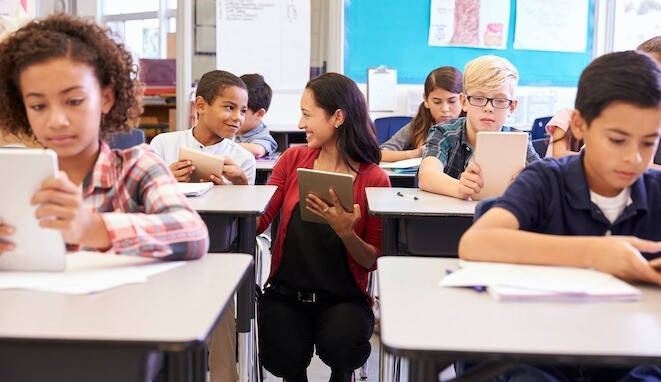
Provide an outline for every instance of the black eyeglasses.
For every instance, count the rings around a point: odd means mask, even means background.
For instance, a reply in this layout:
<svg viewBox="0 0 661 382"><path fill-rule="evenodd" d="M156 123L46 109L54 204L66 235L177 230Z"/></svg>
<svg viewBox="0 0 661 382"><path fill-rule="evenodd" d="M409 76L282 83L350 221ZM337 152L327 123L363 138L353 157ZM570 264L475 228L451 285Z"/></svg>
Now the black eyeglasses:
<svg viewBox="0 0 661 382"><path fill-rule="evenodd" d="M492 106L497 109L505 109L509 108L513 101L513 100L497 98L491 98L480 96L466 96L470 105L481 107L486 106L487 102L491 102Z"/></svg>

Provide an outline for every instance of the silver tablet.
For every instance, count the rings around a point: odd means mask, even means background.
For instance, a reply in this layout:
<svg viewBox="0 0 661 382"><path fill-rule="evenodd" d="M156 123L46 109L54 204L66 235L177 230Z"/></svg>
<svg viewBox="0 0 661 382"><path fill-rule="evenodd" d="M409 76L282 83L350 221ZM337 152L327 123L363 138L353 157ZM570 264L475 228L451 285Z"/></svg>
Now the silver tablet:
<svg viewBox="0 0 661 382"><path fill-rule="evenodd" d="M14 233L6 238L15 244L15 249L0 255L0 270L29 271L62 271L65 267L66 250L64 241L59 231L52 229L41 228L35 214L36 207L30 204L31 198L45 180L57 175L58 171L57 155L52 150L19 148L0 148L0 179L3 179L3 184L0 188L0 216L5 224L16 228Z"/></svg>
<svg viewBox="0 0 661 382"><path fill-rule="evenodd" d="M344 209L348 211L353 211L354 198L353 195L353 178L351 175L310 169L299 168L297 171L299 187L299 193L301 217L303 221L318 223L327 223L324 219L307 210L305 199L309 193L313 193L330 205L332 205L332 200L329 191L331 186L336 193Z"/></svg>
<svg viewBox="0 0 661 382"><path fill-rule="evenodd" d="M512 177L519 171L525 167L528 142L529 135L524 132L478 132L477 134L474 161L481 168L481 176L484 184L480 192L472 197L473 201L502 195L507 188Z"/></svg>

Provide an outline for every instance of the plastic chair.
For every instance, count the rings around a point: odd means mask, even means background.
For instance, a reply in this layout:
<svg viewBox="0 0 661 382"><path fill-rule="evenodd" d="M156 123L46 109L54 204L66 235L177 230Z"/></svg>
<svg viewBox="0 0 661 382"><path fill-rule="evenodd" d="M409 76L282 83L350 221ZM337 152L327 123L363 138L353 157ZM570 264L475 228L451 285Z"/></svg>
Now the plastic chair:
<svg viewBox="0 0 661 382"><path fill-rule="evenodd" d="M543 117L535 119L530 132L532 140L540 139L546 137L546 132L545 127L552 117Z"/></svg>
<svg viewBox="0 0 661 382"><path fill-rule="evenodd" d="M395 116L393 117L388 117L378 118L374 121L376 129L378 145L385 143L389 139L400 129L405 125L411 121L412 117L406 116Z"/></svg>
<svg viewBox="0 0 661 382"><path fill-rule="evenodd" d="M533 139L532 142L533 146L535 150L541 158L545 157L548 146L548 140L545 138L542 138L538 139Z"/></svg>
<svg viewBox="0 0 661 382"><path fill-rule="evenodd" d="M136 146L145 143L145 135L143 130L135 128L131 128L129 132L125 133L112 133L108 141L108 143L111 149L118 149L122 150Z"/></svg>

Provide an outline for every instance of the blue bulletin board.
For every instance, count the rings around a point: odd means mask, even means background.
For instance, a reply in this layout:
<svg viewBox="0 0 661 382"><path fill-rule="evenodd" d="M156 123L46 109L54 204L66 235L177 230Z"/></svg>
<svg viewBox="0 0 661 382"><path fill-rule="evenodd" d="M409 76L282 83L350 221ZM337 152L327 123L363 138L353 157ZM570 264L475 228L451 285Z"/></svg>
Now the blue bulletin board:
<svg viewBox="0 0 661 382"><path fill-rule="evenodd" d="M516 0L511 0L510 15L510 25L506 50L483 49L459 47L437 47L428 45L428 38L430 18L430 0L344 0L344 73L358 83L366 82L367 68L383 65L398 70L398 84L422 84L430 71L437 67L447 65L454 66L461 70L468 61L482 55L491 54L502 56L511 61L519 69L520 78L519 85L528 86L558 86L571 87L576 86L581 72L592 59L595 0L589 0L587 40L586 48L583 53L573 53L523 50L513 49L516 15Z"/></svg>

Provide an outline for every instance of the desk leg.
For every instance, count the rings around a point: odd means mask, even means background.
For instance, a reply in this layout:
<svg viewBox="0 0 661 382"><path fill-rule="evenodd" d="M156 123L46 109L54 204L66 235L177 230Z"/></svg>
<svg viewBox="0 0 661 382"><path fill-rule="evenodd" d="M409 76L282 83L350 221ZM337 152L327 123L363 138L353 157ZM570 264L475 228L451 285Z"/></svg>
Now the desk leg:
<svg viewBox="0 0 661 382"><path fill-rule="evenodd" d="M251 366L256 360L251 357L254 348L252 332L253 322L255 315L255 270L254 261L249 270L237 293L237 329L239 333L239 372L240 382L251 381L255 380L255 376L251 372ZM248 254L254 257L256 244L256 218L252 216L239 217L239 237L238 252Z"/></svg>
<svg viewBox="0 0 661 382"><path fill-rule="evenodd" d="M207 380L208 360L208 353L207 349L208 347L207 343L203 342L193 350L193 380L196 381L203 382Z"/></svg>
<svg viewBox="0 0 661 382"><path fill-rule="evenodd" d="M397 243L398 233L398 219L385 217L382 220L382 255L387 256L392 256L398 254L398 247Z"/></svg>
<svg viewBox="0 0 661 382"><path fill-rule="evenodd" d="M191 353L195 351L192 349L187 349L187 351L170 352L168 355L167 365L168 371L167 373L168 377L168 381L185 382L193 382L193 370L192 366L193 360L193 356Z"/></svg>

